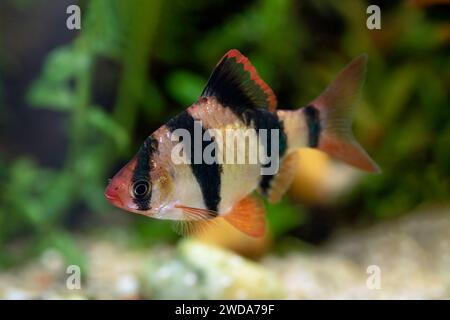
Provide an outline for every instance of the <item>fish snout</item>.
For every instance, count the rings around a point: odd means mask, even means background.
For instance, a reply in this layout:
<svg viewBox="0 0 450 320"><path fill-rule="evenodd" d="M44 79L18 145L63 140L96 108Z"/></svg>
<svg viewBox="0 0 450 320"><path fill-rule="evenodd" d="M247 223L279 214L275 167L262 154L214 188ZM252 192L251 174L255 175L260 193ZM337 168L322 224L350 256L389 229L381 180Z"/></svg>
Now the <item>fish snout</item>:
<svg viewBox="0 0 450 320"><path fill-rule="evenodd" d="M113 183L110 183L107 187L104 194L107 200L112 204L118 207L123 207L123 203L120 197L119 187Z"/></svg>

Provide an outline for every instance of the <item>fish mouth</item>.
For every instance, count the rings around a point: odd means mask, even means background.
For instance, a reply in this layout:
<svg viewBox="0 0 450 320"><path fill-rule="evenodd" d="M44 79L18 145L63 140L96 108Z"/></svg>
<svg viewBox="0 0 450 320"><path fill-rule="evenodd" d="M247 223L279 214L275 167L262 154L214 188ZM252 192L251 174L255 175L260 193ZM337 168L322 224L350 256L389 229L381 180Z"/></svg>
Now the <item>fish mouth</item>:
<svg viewBox="0 0 450 320"><path fill-rule="evenodd" d="M124 208L123 207L123 203L119 195L119 194L114 187L110 184L106 189L104 194L107 200L112 204L118 207Z"/></svg>

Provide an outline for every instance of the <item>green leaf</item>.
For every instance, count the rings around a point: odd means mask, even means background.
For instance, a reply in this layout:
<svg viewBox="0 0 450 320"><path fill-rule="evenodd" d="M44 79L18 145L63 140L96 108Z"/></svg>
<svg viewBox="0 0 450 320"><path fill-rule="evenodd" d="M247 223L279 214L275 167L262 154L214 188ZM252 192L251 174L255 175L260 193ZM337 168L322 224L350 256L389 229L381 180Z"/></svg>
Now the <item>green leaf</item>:
<svg viewBox="0 0 450 320"><path fill-rule="evenodd" d="M73 175L64 171L55 174L46 186L40 198L40 203L43 208L45 208L46 215L46 219L54 221L66 213L65 211L71 203L73 196Z"/></svg>
<svg viewBox="0 0 450 320"><path fill-rule="evenodd" d="M118 148L122 150L126 148L129 143L129 138L127 132L110 116L103 111L97 106L89 109L88 115L88 119L89 124L103 133L107 136L112 138L116 144Z"/></svg>
<svg viewBox="0 0 450 320"><path fill-rule="evenodd" d="M85 51L78 49L74 45L68 46L57 49L50 53L45 63L42 77L44 81L54 84L65 82L77 74L78 71L89 66L90 58L88 54Z"/></svg>
<svg viewBox="0 0 450 320"><path fill-rule="evenodd" d="M122 13L126 13L124 9L129 3L115 0L91 0L88 5L86 17L84 21L84 26L81 33L80 41L87 50L93 54L97 54L113 58L118 58L121 54L126 40L125 35L127 32L126 28L127 24Z"/></svg>
<svg viewBox="0 0 450 320"><path fill-rule="evenodd" d="M75 94L68 88L64 86L52 86L49 84L42 81L37 81L31 88L29 92L27 97L28 101L32 106L56 111L69 111L73 108L75 99Z"/></svg>
<svg viewBox="0 0 450 320"><path fill-rule="evenodd" d="M173 73L168 77L167 82L168 91L169 91L172 97L184 106L188 106L197 100L207 82L201 77L195 74L188 71L179 71L174 73Z"/></svg>
<svg viewBox="0 0 450 320"><path fill-rule="evenodd" d="M272 232L277 236L279 236L288 231L294 228L302 223L304 219L304 214L299 208L294 206L283 199L280 203L274 204L269 203L266 201L267 218L271 227Z"/></svg>
<svg viewBox="0 0 450 320"><path fill-rule="evenodd" d="M74 89L71 85L71 81L75 81L76 76L79 71L88 68L90 64L90 57L82 50L77 49L73 46L66 46L53 51L48 57L44 65L40 78L34 82L29 91L27 97L28 101L32 106L50 109L60 111L66 111L70 110L74 107L76 100Z"/></svg>
<svg viewBox="0 0 450 320"><path fill-rule="evenodd" d="M380 103L382 108L383 118L386 122L390 123L396 121L399 115L404 109L408 100L412 95L416 82L418 71L416 67L412 65L409 65L393 70L384 85L383 95L384 99L382 99Z"/></svg>
<svg viewBox="0 0 450 320"><path fill-rule="evenodd" d="M37 227L45 223L47 218L45 208L42 207L39 196L41 195L42 189L49 181L51 173L47 171L40 171L38 167L36 167L34 163L27 159L20 159L11 166L8 181L3 190L3 197L5 202L9 204L9 211L17 212L22 216L25 222L34 226Z"/></svg>

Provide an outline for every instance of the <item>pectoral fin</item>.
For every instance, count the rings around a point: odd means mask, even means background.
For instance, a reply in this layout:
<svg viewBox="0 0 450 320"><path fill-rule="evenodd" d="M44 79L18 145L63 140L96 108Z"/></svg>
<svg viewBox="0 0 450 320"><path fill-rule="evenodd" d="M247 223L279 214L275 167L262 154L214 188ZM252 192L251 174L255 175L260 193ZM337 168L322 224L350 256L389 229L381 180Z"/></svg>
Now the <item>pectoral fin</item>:
<svg viewBox="0 0 450 320"><path fill-rule="evenodd" d="M185 220L208 220L217 217L218 213L217 212L206 209L191 207L178 204L174 206L174 207L182 210L187 219Z"/></svg>
<svg viewBox="0 0 450 320"><path fill-rule="evenodd" d="M198 234L205 231L213 225L215 224L217 216L218 216L217 212L212 211L205 209L197 208L181 205L175 205L175 208L181 209L185 217L185 220L180 220L175 222L174 227L175 232L183 236L188 236Z"/></svg>

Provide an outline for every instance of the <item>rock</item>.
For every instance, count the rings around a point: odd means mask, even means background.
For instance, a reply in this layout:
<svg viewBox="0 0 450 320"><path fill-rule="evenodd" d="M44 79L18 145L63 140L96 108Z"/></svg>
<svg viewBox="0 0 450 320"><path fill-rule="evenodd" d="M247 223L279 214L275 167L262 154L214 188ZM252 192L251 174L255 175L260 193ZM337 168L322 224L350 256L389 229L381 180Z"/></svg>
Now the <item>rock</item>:
<svg viewBox="0 0 450 320"><path fill-rule="evenodd" d="M137 279L135 275L131 274L124 274L120 275L116 282L116 293L119 297L127 299L130 299L138 297L139 284Z"/></svg>
<svg viewBox="0 0 450 320"><path fill-rule="evenodd" d="M368 291L365 285L365 273L361 271L357 265L350 261L331 256L325 256L313 254L302 254L298 253L282 257L273 257L266 260L264 264L282 276L288 299L352 299L360 296L362 291Z"/></svg>
<svg viewBox="0 0 450 320"><path fill-rule="evenodd" d="M52 249L46 251L39 257L25 264L0 272L0 299L137 299L141 298L164 299L264 299L268 298L313 299L450 299L450 212L449 208L426 208L398 219L394 219L363 229L343 230L322 247L296 250L292 248L285 256L271 255L258 262L253 262L234 253L197 240L181 240L177 248L170 245L156 245L149 249L136 248L116 240L96 237L80 237L80 245L86 253L87 269L81 273L81 290L68 290L67 285L66 263L59 252ZM370 265L379 271L380 287L368 286L368 281L373 274L366 273Z"/></svg>
<svg viewBox="0 0 450 320"><path fill-rule="evenodd" d="M277 299L285 297L281 284L276 275L258 264L237 255L229 251L193 240L183 240L174 255L160 259L153 257L151 261L144 264L142 272L143 297L157 299Z"/></svg>
<svg viewBox="0 0 450 320"><path fill-rule="evenodd" d="M24 290L13 288L9 288L4 291L2 299L7 300L26 300L31 299L33 298L33 294Z"/></svg>
<svg viewBox="0 0 450 320"><path fill-rule="evenodd" d="M395 221L388 221L364 230L343 233L329 240L329 244L310 252L293 252L285 257L268 257L262 263L281 276L289 298L298 299L444 299L450 299L450 253L449 249L450 237L450 213L448 209L436 210L429 208L423 212L413 213ZM373 273L368 274L368 266L373 266L379 271L380 287L376 288L366 285Z"/></svg>

